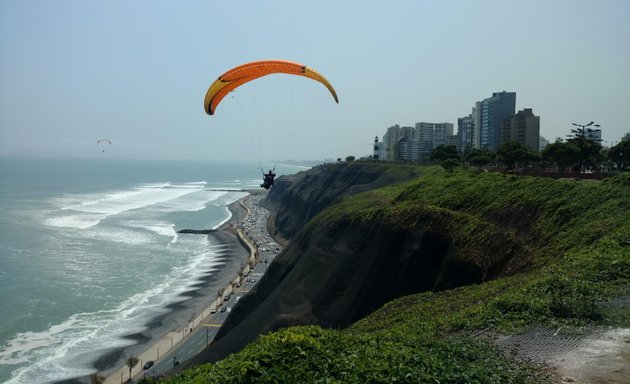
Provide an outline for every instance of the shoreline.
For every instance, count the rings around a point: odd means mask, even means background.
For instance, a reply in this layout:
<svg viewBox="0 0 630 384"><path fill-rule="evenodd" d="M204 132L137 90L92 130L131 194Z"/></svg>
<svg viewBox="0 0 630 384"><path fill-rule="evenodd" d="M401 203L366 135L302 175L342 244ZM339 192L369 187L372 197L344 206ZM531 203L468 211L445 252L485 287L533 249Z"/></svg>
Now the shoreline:
<svg viewBox="0 0 630 384"><path fill-rule="evenodd" d="M125 364L126 360L129 356L135 356L139 358L157 348L159 354L159 345L164 344L164 340L170 338L170 344L173 346L183 339L187 328L197 328L198 322L209 316L209 309L219 298L218 291L227 287L239 274L243 266L250 257L250 251L241 241L236 231L230 224L235 220L240 220L248 214L245 207L242 203L253 196L248 190L249 194L226 206L232 216L211 230L203 230L191 232L193 236L204 235L209 237L212 243L225 246L226 251L221 260L225 262L211 273L207 274L200 283L193 285L194 289L179 296L184 299L165 306L167 312L150 320L144 325L148 328L144 331L126 335L125 339L133 340L137 342L130 346L118 348L104 354L93 363L93 367L106 378L105 383L119 383L121 379L120 370L127 372L124 377L128 377L129 370ZM82 378L59 381L55 383L81 383ZM133 370L132 376L142 370L140 361ZM168 345L162 350L167 353L165 349L169 349Z"/></svg>

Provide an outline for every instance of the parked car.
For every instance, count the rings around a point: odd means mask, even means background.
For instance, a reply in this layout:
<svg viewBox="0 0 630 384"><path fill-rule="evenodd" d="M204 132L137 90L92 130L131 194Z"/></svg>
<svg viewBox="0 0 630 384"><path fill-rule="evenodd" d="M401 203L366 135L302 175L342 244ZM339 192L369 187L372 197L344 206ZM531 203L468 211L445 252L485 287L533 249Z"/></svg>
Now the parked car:
<svg viewBox="0 0 630 384"><path fill-rule="evenodd" d="M147 370L151 368L154 364L154 361L148 361L144 364L143 369L143 370Z"/></svg>
<svg viewBox="0 0 630 384"><path fill-rule="evenodd" d="M210 313L213 314L217 312L217 311L216 307L212 307L214 308L211 308Z"/></svg>

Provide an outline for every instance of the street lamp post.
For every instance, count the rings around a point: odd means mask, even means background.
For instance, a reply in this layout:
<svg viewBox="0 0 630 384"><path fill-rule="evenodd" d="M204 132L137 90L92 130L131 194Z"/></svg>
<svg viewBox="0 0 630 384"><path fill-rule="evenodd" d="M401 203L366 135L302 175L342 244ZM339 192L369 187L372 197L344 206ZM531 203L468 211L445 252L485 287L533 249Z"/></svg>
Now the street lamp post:
<svg viewBox="0 0 630 384"><path fill-rule="evenodd" d="M580 151L580 170L585 174L584 156L585 146L585 140L587 140L586 132L590 133L595 131L592 129L586 127L600 127L600 125L592 121L587 124L582 124L572 123L572 125L578 127L577 129L571 129L572 135L570 136L577 138Z"/></svg>
<svg viewBox="0 0 630 384"><path fill-rule="evenodd" d="M589 128L588 131L586 128L591 126L596 127L600 127L600 125L595 123L596 122L591 121L590 123L584 125L575 123L572 123L573 126L579 127L582 129L572 129L572 133L579 134L582 139L586 138L586 132L593 132L593 130Z"/></svg>

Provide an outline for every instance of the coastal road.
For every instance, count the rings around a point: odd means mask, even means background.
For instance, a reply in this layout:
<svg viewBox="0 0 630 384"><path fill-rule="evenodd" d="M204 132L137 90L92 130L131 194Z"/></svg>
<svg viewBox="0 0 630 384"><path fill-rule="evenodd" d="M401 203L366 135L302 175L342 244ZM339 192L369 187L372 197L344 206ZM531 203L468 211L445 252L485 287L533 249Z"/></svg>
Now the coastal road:
<svg viewBox="0 0 630 384"><path fill-rule="evenodd" d="M268 232L267 227L267 222L270 216L269 211L260 206L260 196L256 196L255 198L250 199L250 209L252 213L252 217L240 224L244 225L249 237L254 241L258 249L261 263L264 263L266 259L269 263L281 250L280 245L275 242Z"/></svg>
<svg viewBox="0 0 630 384"><path fill-rule="evenodd" d="M152 376L159 376L174 368L177 363L181 364L189 360L208 346L214 339L219 329L224 322L232 308L242 296L246 295L255 286L266 271L268 266L281 250L280 246L272 239L267 230L267 221L270 215L268 211L260 206L260 199L265 196L255 195L245 202L250 210L250 215L234 225L239 225L244 229L252 243L256 244L259 256L259 262L254 266L240 286L236 288L230 298L222 304L221 309L204 320L204 322L188 333L184 339L157 360L151 368L133 378L138 381L143 375ZM224 308L226 312L221 312Z"/></svg>
<svg viewBox="0 0 630 384"><path fill-rule="evenodd" d="M219 328L227 316L228 312L217 312L206 319L203 324L192 331L182 342L163 356L149 369L144 372L145 375L160 375L175 367L176 362L180 363L189 360L204 349L214 338ZM230 305L228 301L225 306Z"/></svg>
<svg viewBox="0 0 630 384"><path fill-rule="evenodd" d="M152 367L143 373L147 375L160 375L165 373L175 367L176 362L181 363L188 361L208 346L214 339L219 329L227 317L233 306L237 304L237 298L245 295L254 287L265 272L265 265L259 262L250 273L250 281L242 284L240 288L236 288L234 293L230 299L224 302L221 308L226 308L225 312L218 311L210 316L199 326L191 331L179 344L162 356L156 361ZM252 278L255 282L250 282Z"/></svg>

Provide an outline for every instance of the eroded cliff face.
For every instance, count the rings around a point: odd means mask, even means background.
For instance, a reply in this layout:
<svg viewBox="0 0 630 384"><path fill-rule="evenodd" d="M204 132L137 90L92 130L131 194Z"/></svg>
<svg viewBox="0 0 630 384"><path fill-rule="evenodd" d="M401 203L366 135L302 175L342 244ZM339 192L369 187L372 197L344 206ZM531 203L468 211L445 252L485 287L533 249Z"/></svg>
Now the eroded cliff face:
<svg viewBox="0 0 630 384"><path fill-rule="evenodd" d="M491 224L471 224L467 216L434 207L413 207L403 213L414 220L406 220L385 210L374 215L321 215L309 222L310 217L327 208L334 211L337 206L331 204L339 198L385 182L384 170L366 169L338 166L331 169L317 169L280 180L269 195L270 205L275 207L277 230L287 237L292 237L289 245L273 262L255 290L243 298L233 310L211 347L195 362L215 361L242 348L261 334L287 326L313 324L326 327L343 328L366 316L394 298L419 292L442 290L481 282L502 274L508 269L519 270L527 258L527 251L517 240ZM469 245L457 233L463 226L485 228L483 239Z"/></svg>
<svg viewBox="0 0 630 384"><path fill-rule="evenodd" d="M319 166L297 174L279 177L268 194L264 204L272 211L272 218L270 224L270 230L277 236L284 239L291 239L318 213L344 197L399 182L403 182L419 176L420 172L417 166L349 163Z"/></svg>

